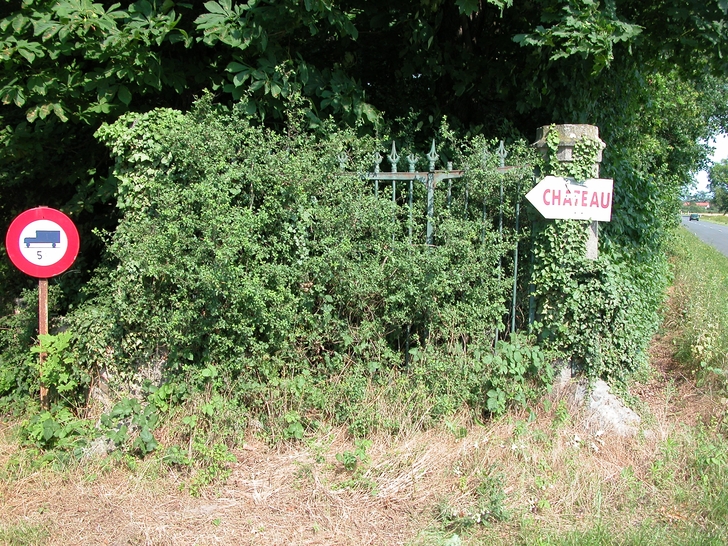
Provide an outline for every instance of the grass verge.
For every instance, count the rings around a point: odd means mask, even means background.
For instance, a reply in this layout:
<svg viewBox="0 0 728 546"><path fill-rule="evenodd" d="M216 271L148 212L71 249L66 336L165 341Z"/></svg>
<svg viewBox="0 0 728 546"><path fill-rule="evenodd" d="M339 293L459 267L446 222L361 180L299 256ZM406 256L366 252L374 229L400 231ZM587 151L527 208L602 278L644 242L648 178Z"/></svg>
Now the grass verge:
<svg viewBox="0 0 728 546"><path fill-rule="evenodd" d="M703 382L720 390L725 389L728 366L728 307L725 303L728 292L728 258L683 229L678 229L672 241L671 251L674 276L670 305L666 313L665 328L675 331L676 358Z"/></svg>
<svg viewBox="0 0 728 546"><path fill-rule="evenodd" d="M708 214L701 214L701 220L705 220L717 223L724 224L728 225L728 216L724 214L717 214L712 213Z"/></svg>

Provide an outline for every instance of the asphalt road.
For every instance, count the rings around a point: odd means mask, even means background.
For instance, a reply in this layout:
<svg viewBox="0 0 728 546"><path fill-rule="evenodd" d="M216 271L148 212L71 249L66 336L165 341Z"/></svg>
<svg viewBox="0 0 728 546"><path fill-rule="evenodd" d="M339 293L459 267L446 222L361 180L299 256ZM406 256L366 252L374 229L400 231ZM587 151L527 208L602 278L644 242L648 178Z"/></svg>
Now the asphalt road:
<svg viewBox="0 0 728 546"><path fill-rule="evenodd" d="M703 241L712 246L728 257L728 225L719 224L703 220L697 221L689 221L687 216L682 216L682 223L687 229L696 235Z"/></svg>

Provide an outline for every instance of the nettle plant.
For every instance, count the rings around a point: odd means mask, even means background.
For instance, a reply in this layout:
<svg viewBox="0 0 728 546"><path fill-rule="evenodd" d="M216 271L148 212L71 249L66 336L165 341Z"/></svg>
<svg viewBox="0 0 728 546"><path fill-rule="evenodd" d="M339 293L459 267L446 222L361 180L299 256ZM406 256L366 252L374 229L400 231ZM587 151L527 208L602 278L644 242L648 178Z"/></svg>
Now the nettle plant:
<svg viewBox="0 0 728 546"><path fill-rule="evenodd" d="M664 258L657 253L637 246L618 246L602 234L598 260L586 258L586 246L588 221L553 220L536 223L533 249L534 261L532 279L537 307L537 320L532 327L545 346L559 350L576 366L593 378L602 377L621 380L647 362L647 346L659 323L658 309L663 297L667 277ZM556 130L551 130L546 138L548 154L542 163L542 173L584 180L595 176L596 159L601 143L584 137L575 143L572 162L562 162L555 158L560 136Z"/></svg>

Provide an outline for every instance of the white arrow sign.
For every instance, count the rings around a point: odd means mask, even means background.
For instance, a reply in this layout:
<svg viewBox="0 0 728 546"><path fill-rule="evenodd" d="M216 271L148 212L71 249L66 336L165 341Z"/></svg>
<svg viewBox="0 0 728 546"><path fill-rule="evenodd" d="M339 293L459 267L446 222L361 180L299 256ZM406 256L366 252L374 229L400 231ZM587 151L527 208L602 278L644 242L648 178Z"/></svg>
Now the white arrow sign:
<svg viewBox="0 0 728 546"><path fill-rule="evenodd" d="M607 222L611 220L611 209L613 198L613 179L590 179L578 184L574 179L561 177L546 176L525 196L546 219L578 219Z"/></svg>

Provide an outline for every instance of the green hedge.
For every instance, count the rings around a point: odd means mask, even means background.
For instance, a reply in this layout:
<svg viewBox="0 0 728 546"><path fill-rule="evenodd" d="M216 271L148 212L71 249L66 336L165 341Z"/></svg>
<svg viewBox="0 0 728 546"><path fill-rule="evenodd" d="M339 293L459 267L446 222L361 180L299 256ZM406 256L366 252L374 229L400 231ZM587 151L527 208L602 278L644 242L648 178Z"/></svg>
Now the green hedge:
<svg viewBox="0 0 728 546"><path fill-rule="evenodd" d="M65 317L77 366L91 377L101 374L120 395L147 379L181 385L164 392L192 392L204 386L229 390L231 398L255 412L286 417L296 431L306 411L322 412L339 420L370 422L363 408L372 389L382 388L431 416L451 412L466 402L489 411L503 411L507 400L526 401L531 387L526 378L549 370L541 354L519 338L494 350L495 331L503 332L512 290L508 258L518 240L513 229L513 202L521 197L532 168L516 169L503 176L492 169L496 155L483 159L484 140L449 143L449 149L469 174L453 187L449 209L443 189L437 190L434 246L425 245L425 185L416 183L411 243L405 193L392 202L390 186L383 183L379 198L374 195L372 181L340 170L338 155L346 151L353 173L371 169L371 153L384 147L374 139L330 128L324 136L312 135L292 118L285 133L276 133L251 122L241 108L230 111L218 108L205 96L189 114L162 109L143 114L129 114L96 133L115 155L121 220L114 233L98 234L108 240L105 264L85 288L85 302ZM499 234L496 214L501 182L506 196L503 234ZM523 145L511 151L513 160L525 164L529 153ZM483 207L491 213L483 220Z"/></svg>

